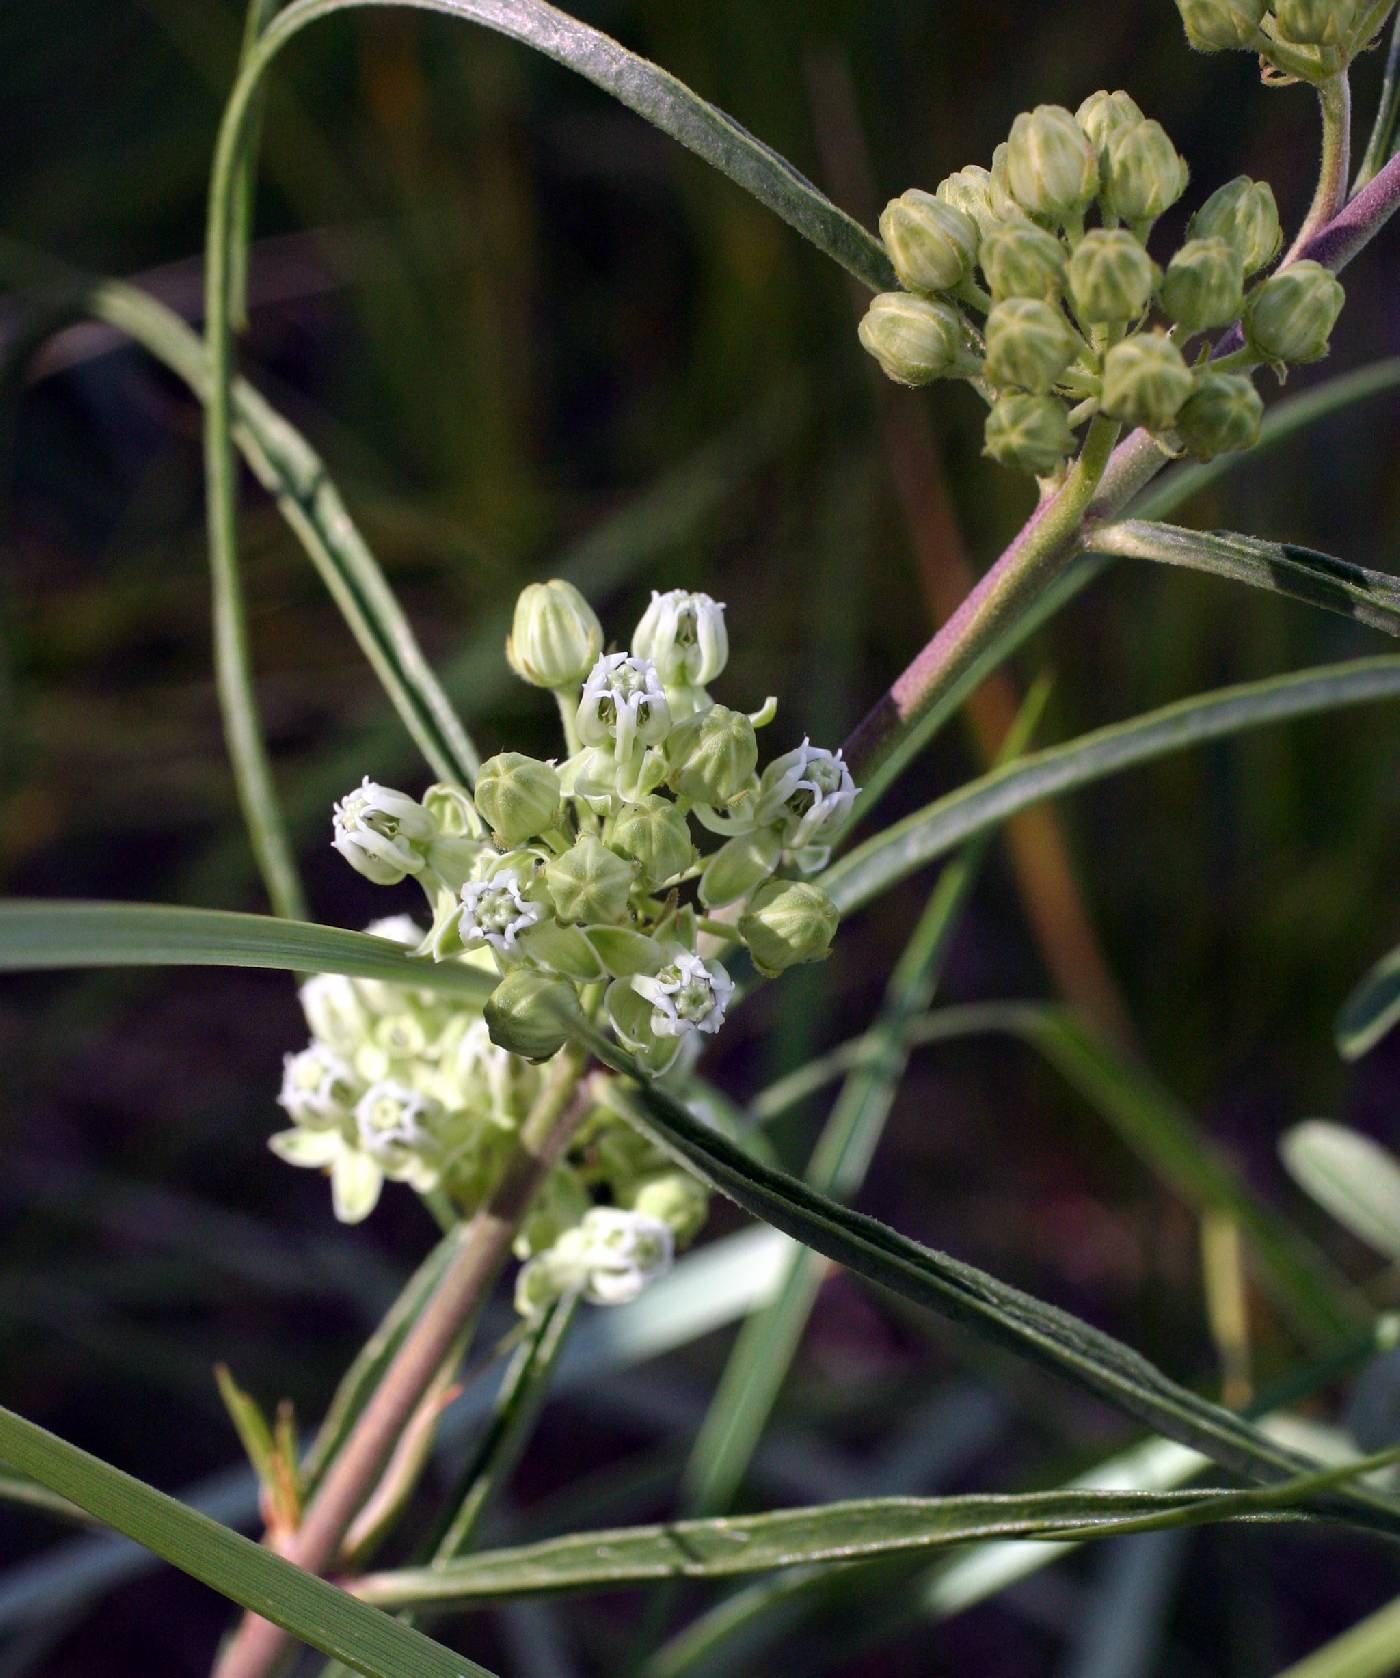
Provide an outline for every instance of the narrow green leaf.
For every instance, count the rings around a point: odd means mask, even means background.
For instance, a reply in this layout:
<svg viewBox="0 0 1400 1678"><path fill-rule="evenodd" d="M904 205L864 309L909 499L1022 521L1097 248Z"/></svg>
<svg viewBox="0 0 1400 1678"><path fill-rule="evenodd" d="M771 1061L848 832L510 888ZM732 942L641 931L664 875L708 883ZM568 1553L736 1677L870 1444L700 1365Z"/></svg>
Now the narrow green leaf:
<svg viewBox="0 0 1400 1678"><path fill-rule="evenodd" d="M486 1669L314 1577L267 1550L7 1410L0 1408L0 1461L44 1485L242 1607L276 1623L297 1638L370 1678L491 1678Z"/></svg>
<svg viewBox="0 0 1400 1678"><path fill-rule="evenodd" d="M1400 1019L1400 947L1396 947L1375 964L1348 997L1339 1014L1335 1030L1337 1046L1344 1059L1353 1060L1363 1055L1385 1036Z"/></svg>
<svg viewBox="0 0 1400 1678"><path fill-rule="evenodd" d="M1400 1263L1400 1163L1389 1149L1353 1130L1327 1121L1311 1120L1293 1127L1282 1140L1281 1153L1287 1168L1299 1185L1352 1233L1384 1257Z"/></svg>
<svg viewBox="0 0 1400 1678"><path fill-rule="evenodd" d="M1400 1669L1400 1598L1396 1598L1373 1614L1361 1620L1302 1660L1278 1674L1276 1678L1386 1678Z"/></svg>
<svg viewBox="0 0 1400 1678"><path fill-rule="evenodd" d="M1371 133L1351 188L1353 196L1372 180L1387 163L1396 150L1397 134L1400 129L1400 14L1392 24L1381 88Z"/></svg>
<svg viewBox="0 0 1400 1678"><path fill-rule="evenodd" d="M402 946L363 933L252 914L153 905L16 899L0 903L0 971L123 966L232 966L343 974L438 991L480 1003L489 995L495 981L490 974L455 961L437 962L411 957Z"/></svg>
<svg viewBox="0 0 1400 1678"><path fill-rule="evenodd" d="M86 1523L90 1517L69 1500L49 1490L25 1475L0 1472L0 1503L6 1503L55 1517L66 1522Z"/></svg>
<svg viewBox="0 0 1400 1678"><path fill-rule="evenodd" d="M923 1246L869 1217L832 1202L798 1180L759 1163L700 1123L675 1099L640 1077L636 1065L593 1028L575 1025L575 1034L598 1058L633 1080L614 1097L637 1128L746 1210L872 1282L1008 1347L1090 1390L1111 1405L1245 1477L1266 1480L1307 1471L1314 1465L1280 1446L1242 1418L1176 1384L1140 1354L1082 1321L950 1256ZM1327 1511L1381 1530L1400 1533L1400 1504L1372 1492L1353 1487L1329 1500Z"/></svg>
<svg viewBox="0 0 1400 1678"><path fill-rule="evenodd" d="M1303 547L1230 532L1200 531L1132 518L1095 529L1087 544L1090 551L1121 557L1137 558L1206 572L1299 600L1345 616L1393 635L1400 634L1400 585L1391 577Z"/></svg>
<svg viewBox="0 0 1400 1678"><path fill-rule="evenodd" d="M846 1564L991 1538L1077 1541L1225 1521L1307 1518L1300 1500L1394 1462L1400 1446L1388 1451L1262 1489L1147 1492L1074 1489L925 1499L900 1497L854 1500L774 1512L573 1534L436 1566L367 1576L353 1587L357 1597L382 1607L457 1603L591 1588L610 1589L667 1579L711 1579L823 1563Z"/></svg>
<svg viewBox="0 0 1400 1678"><path fill-rule="evenodd" d="M1270 723L1400 696L1400 658L1391 656L1327 666L1223 689L1176 703L1035 754L971 782L873 837L827 870L821 881L845 914L851 912L981 830L1000 823L1030 805L1174 752ZM1396 1013L1400 1013L1400 956L1388 977L1388 995Z"/></svg>

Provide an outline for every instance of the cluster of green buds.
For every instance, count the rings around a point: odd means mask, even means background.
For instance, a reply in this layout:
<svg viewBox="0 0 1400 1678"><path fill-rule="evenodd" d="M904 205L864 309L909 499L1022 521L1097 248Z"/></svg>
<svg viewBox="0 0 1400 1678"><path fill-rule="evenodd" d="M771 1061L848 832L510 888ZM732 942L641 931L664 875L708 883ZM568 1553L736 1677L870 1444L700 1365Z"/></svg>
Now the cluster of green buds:
<svg viewBox="0 0 1400 1678"><path fill-rule="evenodd" d="M564 1047L577 1020L598 1020L651 1072L679 1086L705 1044L721 1027L736 986L724 962L740 949L764 977L827 956L838 924L835 903L811 876L824 867L858 793L841 755L803 742L760 769L757 730L773 720L775 701L749 713L718 704L707 691L728 662L724 606L702 593L655 593L626 650L606 651L596 614L572 585L557 580L525 589L517 605L506 657L521 678L556 695L565 731L562 761L504 751L482 765L473 789L440 782L418 797L367 780L334 807L332 845L360 874L380 886L417 881L432 917L426 930L403 916L370 928L429 960L471 963L496 981L479 1013L405 987L348 979L314 978L301 991L313 1041L287 1062L281 1101L294 1125L271 1142L284 1160L329 1171L337 1216L353 1222L372 1210L385 1179L444 1194L467 1216L488 1194L541 1082L541 1067ZM530 1312L567 1290L605 1304L630 1298L701 1226L706 1193L640 1138L607 1106L606 1081L594 1080L595 1105L521 1228L519 1304Z"/></svg>
<svg viewBox="0 0 1400 1678"><path fill-rule="evenodd" d="M1202 52L1240 50L1258 55L1265 68L1266 81L1303 81L1316 84L1336 76L1374 42L1395 2L1390 0L1271 0L1176 0L1189 43Z"/></svg>
<svg viewBox="0 0 1400 1678"><path fill-rule="evenodd" d="M880 234L903 290L875 297L859 328L861 342L893 380L912 386L947 377L968 379L988 402L985 451L999 462L1043 479L1058 476L1077 447L1076 430L1095 415L1149 430L1165 450L1204 459L1253 446L1263 409L1249 370L1265 363L1277 371L1324 356L1345 296L1337 279L1317 263L1302 260L1264 278L1282 239L1271 187L1242 176L1217 189L1191 216L1185 241L1162 269L1148 252L1153 227L1187 190L1188 168L1165 131L1124 92L1098 91L1072 112L1049 104L1018 116L988 169L971 165L944 179L933 193L912 188L888 204L880 219ZM1211 362L1209 340L1191 340L1243 320L1244 347Z"/></svg>

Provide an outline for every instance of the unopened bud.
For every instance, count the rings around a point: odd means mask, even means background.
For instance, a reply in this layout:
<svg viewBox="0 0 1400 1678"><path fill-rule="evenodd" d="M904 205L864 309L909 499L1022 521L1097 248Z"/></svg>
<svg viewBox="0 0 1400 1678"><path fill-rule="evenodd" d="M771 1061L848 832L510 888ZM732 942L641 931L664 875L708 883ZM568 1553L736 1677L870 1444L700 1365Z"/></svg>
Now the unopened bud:
<svg viewBox="0 0 1400 1678"><path fill-rule="evenodd" d="M1204 52L1249 48L1256 43L1268 0L1176 0L1189 43Z"/></svg>
<svg viewBox="0 0 1400 1678"><path fill-rule="evenodd" d="M1099 155L1101 170L1108 144L1120 131L1144 120L1144 114L1129 94L1122 90L1110 91L1098 90L1083 100L1075 113L1076 120L1089 137Z"/></svg>
<svg viewBox="0 0 1400 1678"><path fill-rule="evenodd" d="M1035 393L1049 392L1083 345L1057 304L1040 299L1012 298L995 305L986 320L986 373L997 386L1012 386Z"/></svg>
<svg viewBox="0 0 1400 1678"><path fill-rule="evenodd" d="M1075 439L1068 423L1068 413L1065 403L1052 396L1009 394L999 398L988 414L984 431L985 452L1002 465L1040 477L1052 472L1074 451Z"/></svg>
<svg viewBox="0 0 1400 1678"><path fill-rule="evenodd" d="M747 946L760 973L773 978L791 966L826 959L840 919L834 902L819 885L797 881L775 881L760 888L737 925L741 937Z"/></svg>
<svg viewBox="0 0 1400 1678"><path fill-rule="evenodd" d="M1263 413L1262 399L1247 375L1232 373L1213 373L1207 369L1198 375L1196 390L1176 416L1175 426L1186 449L1197 459L1207 461L1219 454L1247 450L1258 441Z"/></svg>
<svg viewBox="0 0 1400 1678"><path fill-rule="evenodd" d="M1161 304L1169 317L1190 333L1226 325L1238 318L1243 302L1243 271L1236 249L1221 237L1190 239L1171 259L1160 289Z"/></svg>
<svg viewBox="0 0 1400 1678"><path fill-rule="evenodd" d="M578 1016L577 995L571 983L521 966L508 972L493 991L483 1011L493 1044L530 1061L545 1061L562 1048L568 1038L570 1021Z"/></svg>
<svg viewBox="0 0 1400 1678"><path fill-rule="evenodd" d="M637 876L636 865L619 856L594 836L585 834L566 852L550 861L544 869L545 888L559 920L571 924L607 923L622 919L627 913L629 898Z"/></svg>
<svg viewBox="0 0 1400 1678"><path fill-rule="evenodd" d="M746 786L757 765L757 745L753 724L746 714L716 705L687 717L673 727L664 742L669 784L674 792L704 805L725 806Z"/></svg>
<svg viewBox="0 0 1400 1678"><path fill-rule="evenodd" d="M624 805L614 821L609 842L615 851L639 864L641 883L650 890L662 886L690 867L694 859L694 848L686 820L678 808L666 799L652 795L632 804Z"/></svg>
<svg viewBox="0 0 1400 1678"><path fill-rule="evenodd" d="M709 1195L705 1185L685 1171L670 1171L642 1179L626 1198L629 1208L642 1215L660 1221L671 1230L678 1248L688 1246L704 1225L709 1210Z"/></svg>
<svg viewBox="0 0 1400 1678"><path fill-rule="evenodd" d="M1065 280L1065 254L1059 239L1043 228L1029 222L999 225L983 239L979 254L981 267L992 297L998 303L1010 298L1031 298L1054 301L1060 296Z"/></svg>
<svg viewBox="0 0 1400 1678"><path fill-rule="evenodd" d="M892 380L910 386L924 385L942 377L962 376L972 369L963 320L957 309L945 302L921 298L904 293L885 293L873 299L857 331L861 343Z"/></svg>
<svg viewBox="0 0 1400 1678"><path fill-rule="evenodd" d="M1080 217L1099 191L1098 161L1093 143L1068 110L1056 105L1043 105L1015 117L1007 142L1006 165L1008 187L1016 200L1029 214L1051 223Z"/></svg>
<svg viewBox="0 0 1400 1678"><path fill-rule="evenodd" d="M974 221L983 237L994 227L1000 224L1000 220L993 207L991 190L992 174L982 166L970 165L941 180L934 195L942 202L962 212Z"/></svg>
<svg viewBox="0 0 1400 1678"><path fill-rule="evenodd" d="M1106 324L1135 320L1147 311L1158 272L1141 243L1125 230L1093 229L1076 246L1067 266L1068 289L1075 314L1083 324Z"/></svg>
<svg viewBox="0 0 1400 1678"><path fill-rule="evenodd" d="M912 293L933 294L955 288L968 275L976 255L979 235L976 221L964 211L924 190L910 189L887 204L879 220L880 235L902 285Z"/></svg>
<svg viewBox="0 0 1400 1678"><path fill-rule="evenodd" d="M1170 425L1195 388L1195 381L1178 348L1162 333L1145 332L1124 340L1107 351L1104 358L1100 403L1104 412L1114 418L1155 431Z"/></svg>
<svg viewBox="0 0 1400 1678"><path fill-rule="evenodd" d="M1342 285L1327 269L1313 260L1296 261L1264 281L1249 297L1244 317L1247 343L1270 361L1292 363L1312 362L1321 358L1328 352L1330 334L1346 298Z"/></svg>
<svg viewBox="0 0 1400 1678"><path fill-rule="evenodd" d="M517 674L532 685L552 689L568 688L584 680L602 652L603 632L597 616L574 585L559 578L544 583L528 585L517 598L511 633L506 644L506 658Z"/></svg>
<svg viewBox="0 0 1400 1678"><path fill-rule="evenodd" d="M1147 119L1119 131L1107 144L1103 193L1107 206L1127 223L1135 225L1155 220L1181 196L1188 182L1188 168L1160 123Z"/></svg>
<svg viewBox="0 0 1400 1678"><path fill-rule="evenodd" d="M476 788L476 803L482 815L507 847L519 846L558 824L560 815L561 787L559 775L552 765L520 753L509 752L495 755L480 767Z"/></svg>
<svg viewBox="0 0 1400 1678"><path fill-rule="evenodd" d="M1188 225L1190 239L1222 237L1237 251L1246 277L1267 264L1277 252L1281 239L1281 227L1273 191L1269 185L1241 175L1219 187L1193 215Z"/></svg>
<svg viewBox="0 0 1400 1678"><path fill-rule="evenodd" d="M1279 36L1284 40L1296 44L1337 47L1346 45L1357 21L1358 8L1354 0L1273 0L1273 9Z"/></svg>

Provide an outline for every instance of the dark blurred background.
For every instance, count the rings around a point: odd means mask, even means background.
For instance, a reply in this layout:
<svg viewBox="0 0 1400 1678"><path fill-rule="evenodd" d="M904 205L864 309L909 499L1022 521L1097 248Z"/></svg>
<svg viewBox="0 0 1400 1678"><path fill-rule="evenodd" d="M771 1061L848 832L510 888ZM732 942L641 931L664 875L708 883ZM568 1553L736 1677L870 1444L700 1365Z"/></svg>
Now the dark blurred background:
<svg viewBox="0 0 1400 1678"><path fill-rule="evenodd" d="M1027 513L1027 484L980 459L980 404L963 386L877 401L842 273L742 193L588 85L512 43L436 16L368 10L317 26L282 58L268 104L245 366L321 451L483 747L554 751L551 708L507 675L498 650L515 590L568 567L622 639L654 587L703 587L728 602L734 655L721 698L782 697L774 750L807 734L835 745L923 641L956 557L939 518L955 517L980 568ZM210 1376L220 1358L263 1400L289 1395L308 1419L433 1231L411 1195L393 1192L365 1228L338 1228L323 1184L267 1155L281 1055L303 1037L292 985L276 975L214 971L25 979L0 991L4 1097L0 1207L0 1367L5 1402L173 1492L233 1464L238 1453ZM1345 1072L1330 1046L1333 1010L1361 970L1393 940L1400 710L1375 706L1256 734L1109 782L1057 808L1088 941L1032 929L1018 871L996 847L952 951L944 998L1087 996L1263 1189L1361 1276L1367 1261L1282 1178L1275 1141L1299 1117L1326 1113L1394 1137L1394 1047ZM198 407L170 377L102 331L78 330L33 362L0 458L6 507L0 861L4 891L264 908L239 828L211 685ZM1122 85L1166 125L1194 170L1184 210L1241 170L1272 180L1289 225L1310 197L1316 126L1306 90L1263 91L1245 55L1189 55L1173 6L910 4L589 1L574 8L732 113L855 211L989 155L1019 108ZM1020 1049L981 1038L916 1057L861 1205L1117 1331L1183 1378L1212 1382L1194 1221L1077 1097ZM0 14L4 234L95 271L134 278L197 323L207 164L243 21L223 0L54 0ZM1002 1675L1270 1674L1394 1592L1397 1568L1375 1543L1234 1530L1089 1553L938 1629L899 1627L874 1651L817 1634L733 1670ZM949 1462L914 1456L908 1492L1044 1484L1132 1437L1115 1418L920 1331L844 1277L829 1281L774 1427L808 1464L799 1487L756 1471L747 1503L838 1495L930 1406L957 1394L977 1424ZM361 882L329 850L328 802L364 774L417 789L426 779L310 567L266 500L250 487L243 515L251 628L264 714L318 917L350 927L415 902ZM1219 684L1386 649L1364 628L1206 578L1119 566L1017 659L1016 681L1050 673L1049 742ZM666 1413L616 1392L554 1404L517 1490L516 1534L658 1516L729 1343L711 1335L660 1366ZM1392 564L1400 492L1393 393L1238 467L1180 518L1288 538L1384 569ZM929 883L921 879L843 929L838 959L770 988L727 1031L710 1071L738 1098L865 1022ZM223 1605L183 1579L158 1575L0 1638L0 1672L87 1678L204 1672ZM614 1671L638 1603L615 1596L471 1622L466 1647L512 1675ZM1298 384L1400 349L1394 229L1353 267L1332 360ZM984 745L952 726L889 805L909 809L979 771ZM889 465L912 453L938 538L916 545ZM0 1514L0 1555L12 1566L54 1540L39 1521ZM811 1103L776 1133L784 1158L800 1164L824 1112ZM1293 1347L1262 1308L1257 1357L1267 1374ZM1363 141L1380 70L1373 56L1355 74ZM1122 1615L1142 1632L1105 1651L1101 1628ZM562 1501L583 1460L598 1468L582 1499ZM924 426L941 457L947 500L922 453Z"/></svg>

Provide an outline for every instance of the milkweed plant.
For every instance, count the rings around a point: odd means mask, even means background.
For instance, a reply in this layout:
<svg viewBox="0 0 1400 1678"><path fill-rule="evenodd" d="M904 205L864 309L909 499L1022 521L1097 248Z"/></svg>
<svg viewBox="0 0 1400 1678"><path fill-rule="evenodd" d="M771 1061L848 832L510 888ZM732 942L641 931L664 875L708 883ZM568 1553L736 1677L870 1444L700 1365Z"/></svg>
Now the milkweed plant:
<svg viewBox="0 0 1400 1678"><path fill-rule="evenodd" d="M1044 102L1017 114L990 158L898 192L869 233L742 128L666 73L540 0L414 0L530 44L577 70L731 178L870 289L857 338L882 374L904 388L966 382L985 404L981 447L1007 473L1035 480L1027 523L842 745L812 743L801 702L736 693L727 670L730 634L752 630L697 584L635 600L636 622L606 628L574 581L542 578L519 594L503 657L558 715L558 749L545 758L502 746L483 762L326 471L302 438L235 370L261 91L283 45L346 0L253 0L242 64L219 138L211 187L204 342L136 289L64 273L50 280L164 359L204 400L217 670L233 771L274 915L234 917L158 908L10 903L0 910L0 955L7 967L230 959L297 972L308 1041L287 1047L268 1142L279 1162L324 1174L335 1218L359 1225L389 1192L421 1196L443 1234L345 1380L310 1446L223 1375L220 1386L255 1472L268 1539L257 1547L3 1411L0 1465L146 1544L248 1610L215 1657L217 1678L267 1678L299 1639L348 1669L388 1678L486 1671L424 1630L461 1605L533 1595L829 1568L855 1594L896 1591L879 1559L1049 1536L1068 1543L1198 1521L1328 1519L1394 1540L1400 1529L1393 1442L1306 1433L1286 1406L1365 1365L1400 1339L1382 1295L1339 1275L1181 1119L1169 1178L1211 1224L1234 1231L1300 1344L1280 1397L1214 1401L1074 1317L847 1208L912 1045L939 1023L921 1012L981 837L1028 804L1197 741L1343 705L1400 697L1400 658L1376 657L1206 694L1060 746L1028 751L1032 706L989 773L884 827L877 805L945 720L1033 627L1114 559L1186 565L1398 632L1400 591L1389 577L1289 544L1161 522L1208 470L1380 386L1343 377L1293 404L1277 388L1346 332L1344 269L1400 205L1395 45L1387 49L1372 136L1353 171L1350 71L1384 36L1394 0L1177 0L1189 48L1254 55L1267 89L1312 88L1321 121L1316 192L1291 238L1268 180L1199 180L1167 131L1124 90L1087 90L1075 109ZM1188 1447L1169 1467L1143 1449L1059 1490L951 1499L878 1498L725 1519L808 1312L816 1259L833 1262L1093 1392L1142 1427ZM750 1314L678 1493L684 1521L480 1550L481 1517L528 1440L574 1322L649 1299L665 1322L716 1193L791 1238L771 1279L729 1314ZM386 892L385 913L358 934L308 924L262 738L249 667L236 516L236 451L269 491L325 580L426 763L410 786L383 785L372 762L328 813L330 843L347 866ZM755 990L840 950L840 922L935 860L953 855L866 1034L795 1075L805 1092L842 1077L844 1095L806 1181L777 1169L748 1117L708 1081L706 1053ZM1393 1157L1322 1120L1289 1131L1284 1157L1300 1183L1383 1257L1400 1257L1400 1182ZM485 1363L506 1360L499 1393L446 1507L423 1514L430 1461L487 1300L508 1273L515 1323ZM740 1671L771 1580L638 1655L638 1672ZM1400 1016L1400 955L1365 977L1341 1012L1341 1052L1362 1055ZM1389 1671L1400 1627L1394 1607L1306 1667L1310 1678ZM1142 1072L1071 1014L1003 1015L1040 1043L1087 1045L1130 1093ZM675 1603L659 1590L648 1625L662 1639Z"/></svg>

